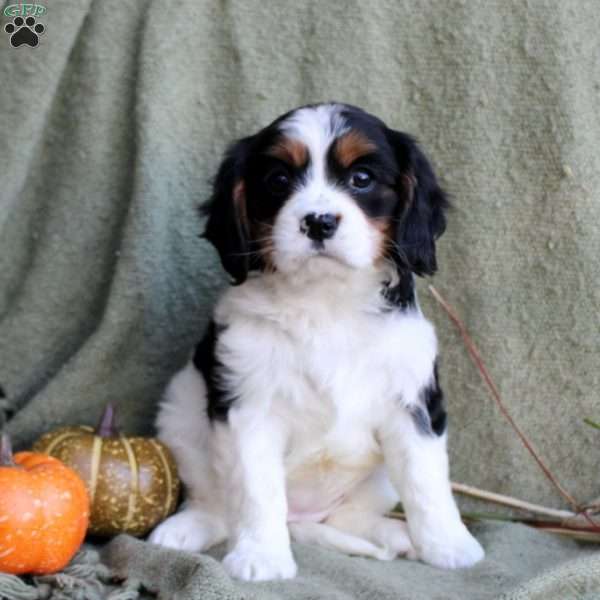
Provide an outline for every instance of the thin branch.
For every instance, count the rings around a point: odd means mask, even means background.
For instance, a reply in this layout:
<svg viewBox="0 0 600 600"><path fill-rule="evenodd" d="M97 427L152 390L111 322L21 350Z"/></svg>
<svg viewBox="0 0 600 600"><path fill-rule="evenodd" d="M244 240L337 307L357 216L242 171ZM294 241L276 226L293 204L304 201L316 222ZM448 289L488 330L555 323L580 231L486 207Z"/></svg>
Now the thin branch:
<svg viewBox="0 0 600 600"><path fill-rule="evenodd" d="M583 421L588 425L596 429L600 430L600 424L596 422L595 422L588 418L584 418Z"/></svg>
<svg viewBox="0 0 600 600"><path fill-rule="evenodd" d="M594 513L595 512L600 512L600 498L597 498L591 501L590 501L584 505L583 510Z"/></svg>
<svg viewBox="0 0 600 600"><path fill-rule="evenodd" d="M543 526L538 527L538 529L551 533L560 535L583 542L593 543L596 544L600 543L600 536L597 529L580 529L560 527Z"/></svg>
<svg viewBox="0 0 600 600"><path fill-rule="evenodd" d="M460 517L465 521L496 521L518 523L525 524L545 532L556 534L583 542L595 543L596 544L600 543L600 535L595 528L572 527L564 526L556 523L514 518L502 515L465 512ZM406 520L405 514L401 511L391 511L387 516L395 519Z"/></svg>
<svg viewBox="0 0 600 600"><path fill-rule="evenodd" d="M534 459L546 477L554 486L560 494L572 507L578 513L582 513L594 528L600 531L600 527L584 512L577 502L560 483L543 461L536 451L527 437L514 420L505 405L496 386L491 377L484 363L476 346L456 312L432 285L429 285L429 290L459 330L468 351L489 389L501 412L518 436L525 447Z"/></svg>
<svg viewBox="0 0 600 600"><path fill-rule="evenodd" d="M548 517L556 518L561 520L575 517L576 513L569 511L550 508L520 500L513 497L483 490L464 484L452 482L452 487L453 491L471 497L487 501L536 514Z"/></svg>

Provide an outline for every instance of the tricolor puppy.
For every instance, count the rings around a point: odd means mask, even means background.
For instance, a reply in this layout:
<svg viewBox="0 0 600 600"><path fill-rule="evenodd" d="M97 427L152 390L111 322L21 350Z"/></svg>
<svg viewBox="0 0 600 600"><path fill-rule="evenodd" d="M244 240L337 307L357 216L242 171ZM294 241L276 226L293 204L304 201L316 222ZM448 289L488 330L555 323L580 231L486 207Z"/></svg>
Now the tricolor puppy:
<svg viewBox="0 0 600 600"><path fill-rule="evenodd" d="M483 558L482 548L462 524L450 489L446 443L446 416L436 368L437 344L433 327L423 316L415 296L414 275L432 275L436 270L435 239L444 232L447 200L425 155L409 135L389 129L381 120L355 107L333 103L302 107L284 115L263 130L231 146L216 176L205 236L216 248L234 283L219 300L211 324L188 365L170 381L157 421L160 438L173 449L188 496L182 509L152 532L151 542L197 552L227 539L229 548L223 564L231 575L246 580L289 578L297 573L289 539L385 560L401 555L446 568L466 567ZM401 499L408 524L384 516Z"/></svg>

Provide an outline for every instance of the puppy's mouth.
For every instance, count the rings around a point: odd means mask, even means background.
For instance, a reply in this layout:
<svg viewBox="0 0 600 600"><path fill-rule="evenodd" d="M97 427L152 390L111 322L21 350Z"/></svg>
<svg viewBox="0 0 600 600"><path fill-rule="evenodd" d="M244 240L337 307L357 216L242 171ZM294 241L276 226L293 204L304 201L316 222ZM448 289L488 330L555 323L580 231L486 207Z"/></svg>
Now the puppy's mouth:
<svg viewBox="0 0 600 600"><path fill-rule="evenodd" d="M335 260L342 262L340 258L336 253L332 252L331 248L324 241L316 240L312 242L310 247L311 251L308 258L319 257Z"/></svg>
<svg viewBox="0 0 600 600"><path fill-rule="evenodd" d="M323 241L313 241L310 248L310 252L307 257L308 261L316 260L320 261L323 260L329 262L334 262L347 267L352 266L349 260L346 260L344 256L332 249L330 245Z"/></svg>

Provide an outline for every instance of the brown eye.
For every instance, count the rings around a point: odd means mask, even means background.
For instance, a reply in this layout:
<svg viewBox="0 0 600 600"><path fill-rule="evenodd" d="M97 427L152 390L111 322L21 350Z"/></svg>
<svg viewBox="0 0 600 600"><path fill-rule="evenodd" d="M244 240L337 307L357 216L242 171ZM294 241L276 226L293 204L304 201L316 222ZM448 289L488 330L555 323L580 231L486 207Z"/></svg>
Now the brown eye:
<svg viewBox="0 0 600 600"><path fill-rule="evenodd" d="M273 195L278 196L282 196L288 193L291 185L291 180L289 176L285 171L279 169L269 173L265 179L266 186Z"/></svg>
<svg viewBox="0 0 600 600"><path fill-rule="evenodd" d="M375 181L372 173L368 169L360 168L362 169L357 169L352 172L350 178L350 185L354 188L363 191L371 188Z"/></svg>

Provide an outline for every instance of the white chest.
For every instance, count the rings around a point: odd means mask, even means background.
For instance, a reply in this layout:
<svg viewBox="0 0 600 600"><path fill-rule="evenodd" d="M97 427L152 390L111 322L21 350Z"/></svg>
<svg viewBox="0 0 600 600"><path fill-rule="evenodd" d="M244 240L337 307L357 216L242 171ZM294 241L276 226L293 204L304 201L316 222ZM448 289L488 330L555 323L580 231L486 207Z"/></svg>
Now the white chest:
<svg viewBox="0 0 600 600"><path fill-rule="evenodd" d="M247 289L237 288L217 309L217 321L228 326L220 338L220 358L228 367L233 385L249 410L266 412L280 423L286 434L285 464L290 508L300 513L319 509L324 504L329 505L370 474L382 460L377 438L377 428L394 411L415 402L419 391L429 381L436 352L436 341L433 329L419 312L381 311L367 294L341 293L337 290L312 289L302 294L287 294L250 285Z"/></svg>

